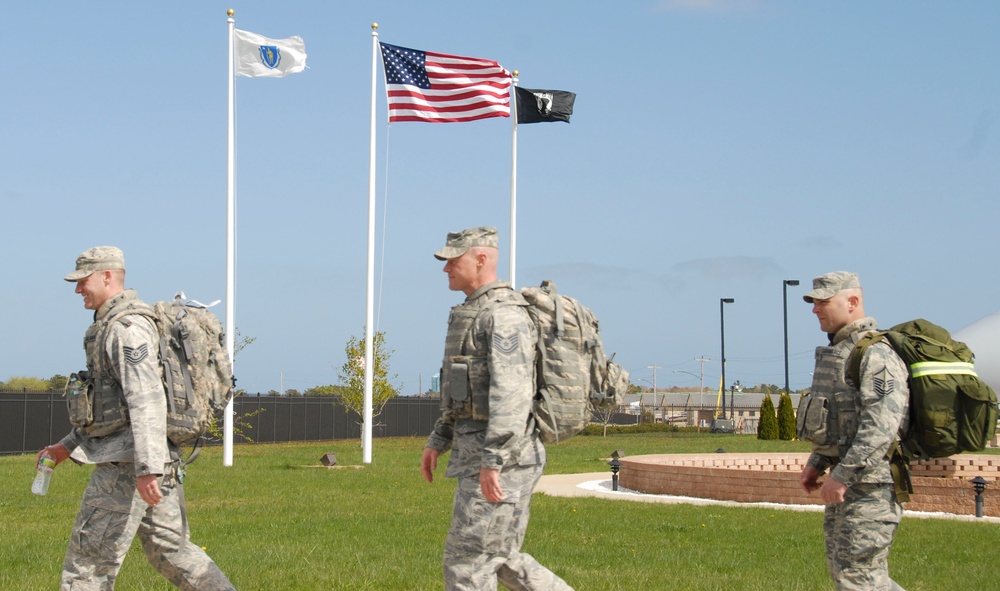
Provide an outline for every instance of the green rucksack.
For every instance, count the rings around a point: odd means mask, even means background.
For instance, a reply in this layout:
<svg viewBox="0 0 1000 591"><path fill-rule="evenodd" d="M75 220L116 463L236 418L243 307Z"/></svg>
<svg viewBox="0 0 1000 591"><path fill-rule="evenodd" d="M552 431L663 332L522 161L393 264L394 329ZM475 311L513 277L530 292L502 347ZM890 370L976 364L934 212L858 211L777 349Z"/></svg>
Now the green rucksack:
<svg viewBox="0 0 1000 591"><path fill-rule="evenodd" d="M557 293L555 282L545 280L540 287L523 288L520 292L529 305L526 309L538 331L536 350L536 392L532 406L540 439L546 443L557 443L579 433L591 420L595 410L618 408L629 385L629 372L605 356L596 318L591 311L573 298Z"/></svg>
<svg viewBox="0 0 1000 591"><path fill-rule="evenodd" d="M974 369L974 354L964 343L953 340L946 330L921 318L894 326L887 331L874 332L862 338L854 348L847 363L847 376L855 384L860 384L860 364L866 348L876 342L883 341L890 345L909 368L909 430L901 435L900 447L907 461L946 457L966 451L973 452L983 450L996 431L998 413L996 393L989 386L979 379Z"/></svg>

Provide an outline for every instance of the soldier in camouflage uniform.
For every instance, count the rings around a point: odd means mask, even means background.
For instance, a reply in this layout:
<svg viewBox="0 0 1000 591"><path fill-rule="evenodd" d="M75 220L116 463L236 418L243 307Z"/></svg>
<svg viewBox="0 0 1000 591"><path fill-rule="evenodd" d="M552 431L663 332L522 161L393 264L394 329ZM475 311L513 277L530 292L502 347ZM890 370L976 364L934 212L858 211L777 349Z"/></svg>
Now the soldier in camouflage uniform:
<svg viewBox="0 0 1000 591"><path fill-rule="evenodd" d="M824 523L828 569L839 591L870 591L903 590L889 575L887 558L903 509L896 496L889 461L890 449L906 426L909 395L907 382L908 368L887 343L880 342L868 347L862 359L859 385L845 380L845 366L852 349L862 336L877 329L875 319L865 316L861 286L856 273L834 272L813 279L813 290L804 296L830 340L830 346L817 348L813 385L810 394L801 401L797 418L799 437L812 443L813 451L800 476L800 485L808 493L818 490L826 505ZM831 473L821 482L817 479L829 469Z"/></svg>
<svg viewBox="0 0 1000 591"><path fill-rule="evenodd" d="M166 437L166 400L157 360L159 345L157 330L146 317L134 314L115 322L114 316L137 298L136 291L124 289L125 264L122 252L114 247L95 247L78 256L75 270L64 279L76 283L76 293L83 295L85 309L94 311L94 323L85 335L86 360L94 382L91 386L93 419L87 427L77 426L59 442L44 448L58 463L70 458L79 463L96 464L81 504L63 563L62 591L110 591L129 548L137 532L150 565L181 589L193 591L227 591L235 588L207 554L189 540L178 473L179 463L170 459L177 451Z"/></svg>
<svg viewBox="0 0 1000 591"><path fill-rule="evenodd" d="M545 465L545 450L537 436L532 411L534 385L536 330L525 309L527 303L508 283L497 281L497 229L481 227L448 234L446 246L434 255L444 261L450 289L466 293L465 301L451 310L441 373L442 414L428 440L421 459L421 474L431 483L439 455L452 450L445 476L458 479L451 525L444 548L444 575L446 591L496 590L498 582L511 590L571 591L571 587L529 555L520 552L528 522L530 499Z"/></svg>

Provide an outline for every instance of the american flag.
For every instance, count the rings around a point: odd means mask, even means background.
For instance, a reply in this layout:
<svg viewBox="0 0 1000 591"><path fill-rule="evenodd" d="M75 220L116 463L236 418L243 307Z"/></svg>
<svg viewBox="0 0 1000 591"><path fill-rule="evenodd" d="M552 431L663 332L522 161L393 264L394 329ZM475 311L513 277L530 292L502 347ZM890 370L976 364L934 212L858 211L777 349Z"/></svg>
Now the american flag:
<svg viewBox="0 0 1000 591"><path fill-rule="evenodd" d="M450 55L406 48L380 42L388 97L389 121L462 122L493 117L509 117L511 74L495 61Z"/></svg>

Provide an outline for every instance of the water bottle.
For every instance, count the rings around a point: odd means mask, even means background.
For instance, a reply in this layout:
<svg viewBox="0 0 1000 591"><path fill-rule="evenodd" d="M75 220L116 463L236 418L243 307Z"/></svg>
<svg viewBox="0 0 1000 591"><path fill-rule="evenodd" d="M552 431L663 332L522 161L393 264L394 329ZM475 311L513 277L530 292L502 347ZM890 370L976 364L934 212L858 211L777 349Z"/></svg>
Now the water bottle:
<svg viewBox="0 0 1000 591"><path fill-rule="evenodd" d="M46 452L40 456L36 469L37 473L32 485L32 493L42 496L46 495L56 463L55 459Z"/></svg>

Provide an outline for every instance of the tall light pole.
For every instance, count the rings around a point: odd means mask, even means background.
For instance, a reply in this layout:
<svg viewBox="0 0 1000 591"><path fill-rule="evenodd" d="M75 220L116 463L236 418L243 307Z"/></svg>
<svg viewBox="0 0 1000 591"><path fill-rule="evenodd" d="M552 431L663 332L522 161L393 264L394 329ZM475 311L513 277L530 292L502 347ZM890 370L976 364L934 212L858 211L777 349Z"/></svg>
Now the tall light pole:
<svg viewBox="0 0 1000 591"><path fill-rule="evenodd" d="M709 361L711 361L711 359L703 357L693 359L696 361L700 362L700 400L699 404L700 408L703 408L704 381L704 364Z"/></svg>
<svg viewBox="0 0 1000 591"><path fill-rule="evenodd" d="M703 365L701 375L701 376L694 374L694 373L682 370L671 370L675 373L683 373L700 379L700 390L699 388L700 399L699 406L694 418L696 419L694 424L700 426L700 416L703 405L703 380L704 376Z"/></svg>
<svg viewBox="0 0 1000 591"><path fill-rule="evenodd" d="M725 418L724 389L726 381L725 374L726 365L725 350L724 308L725 303L734 303L734 298L720 298L720 316L721 338L721 385L723 400L723 418Z"/></svg>
<svg viewBox="0 0 1000 591"><path fill-rule="evenodd" d="M783 280L783 308L784 330L784 361L785 393L790 395L789 383L788 340L787 302L787 286L799 286L799 280Z"/></svg>

